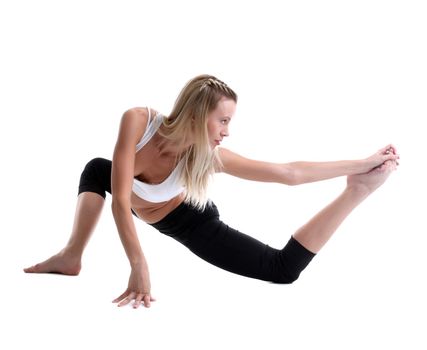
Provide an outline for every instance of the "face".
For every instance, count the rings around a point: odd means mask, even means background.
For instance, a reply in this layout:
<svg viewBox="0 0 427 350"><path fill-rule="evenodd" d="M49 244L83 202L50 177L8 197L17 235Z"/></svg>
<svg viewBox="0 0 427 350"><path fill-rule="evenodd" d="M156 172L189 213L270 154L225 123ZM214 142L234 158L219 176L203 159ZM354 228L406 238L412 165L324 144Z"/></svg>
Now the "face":
<svg viewBox="0 0 427 350"><path fill-rule="evenodd" d="M232 118L235 113L236 108L236 104L234 100L223 97L219 101L216 107L213 111L209 113L207 123L208 135L210 143L213 149L220 144L224 137L229 136L229 132L228 130L229 124Z"/></svg>

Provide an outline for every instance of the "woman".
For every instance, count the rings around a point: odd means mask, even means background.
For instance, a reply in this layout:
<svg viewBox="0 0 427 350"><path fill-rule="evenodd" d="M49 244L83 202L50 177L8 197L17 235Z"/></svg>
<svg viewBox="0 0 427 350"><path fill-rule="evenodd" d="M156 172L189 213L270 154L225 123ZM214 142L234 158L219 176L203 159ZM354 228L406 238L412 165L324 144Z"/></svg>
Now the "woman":
<svg viewBox="0 0 427 350"><path fill-rule="evenodd" d="M92 159L85 167L80 179L77 205L72 233L69 241L64 249L44 262L25 269L24 272L39 273L53 272L71 275L80 273L82 253L98 221L107 192L112 193L112 211L120 237L131 265L131 271L127 290L113 301L122 306L134 301L133 305L136 309L143 303L147 308L154 299L151 295L151 289L148 265L141 248L132 218L132 214L185 245L198 256L215 265L228 271L249 277L279 283L293 283L352 210L385 181L392 171L396 169L399 157L394 146L388 145L366 159L354 161L271 163L247 159L225 148L217 147L223 139L229 135L228 126L235 112L237 96L224 82L211 75L201 75L190 80L182 90L176 101L171 114L167 117L149 108L134 108L125 112L122 118L112 161L101 158ZM347 186L341 195L297 231L282 250L274 249L228 226L221 221L216 205L205 196L210 177L216 172L222 172L245 179L294 185L347 175Z"/></svg>

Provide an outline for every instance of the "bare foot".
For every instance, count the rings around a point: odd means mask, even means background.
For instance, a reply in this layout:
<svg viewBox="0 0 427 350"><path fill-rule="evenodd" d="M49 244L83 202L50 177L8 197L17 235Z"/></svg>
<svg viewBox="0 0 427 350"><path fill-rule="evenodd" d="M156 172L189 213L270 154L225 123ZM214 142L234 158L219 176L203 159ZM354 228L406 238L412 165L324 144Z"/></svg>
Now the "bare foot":
<svg viewBox="0 0 427 350"><path fill-rule="evenodd" d="M24 272L29 273L57 273L67 275L78 275L81 269L81 264L80 259L76 259L75 257L71 257L63 251L53 256L45 261L24 269L23 268Z"/></svg>
<svg viewBox="0 0 427 350"><path fill-rule="evenodd" d="M388 160L381 165L373 169L366 173L354 175L347 176L347 186L353 188L366 191L369 194L373 192L385 182L391 173L393 171L397 169L397 165L396 161L392 160Z"/></svg>

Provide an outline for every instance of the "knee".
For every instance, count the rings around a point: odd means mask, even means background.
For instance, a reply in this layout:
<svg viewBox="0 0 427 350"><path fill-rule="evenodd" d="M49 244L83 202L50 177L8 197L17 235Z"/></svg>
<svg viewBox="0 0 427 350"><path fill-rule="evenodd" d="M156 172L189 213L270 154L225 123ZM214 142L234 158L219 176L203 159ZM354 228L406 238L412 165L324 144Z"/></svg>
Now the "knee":
<svg viewBox="0 0 427 350"><path fill-rule="evenodd" d="M281 275L275 276L272 282L278 284L291 284L295 282L299 277L299 273L298 275L288 274L282 273Z"/></svg>
<svg viewBox="0 0 427 350"><path fill-rule="evenodd" d="M100 167L105 166L106 159L99 157L98 157L91 159L85 166L84 171L86 171L99 168Z"/></svg>
<svg viewBox="0 0 427 350"><path fill-rule="evenodd" d="M274 276L277 282L277 283L290 284L295 282L299 277L302 271L306 268L316 254L308 250L292 237L283 249L279 251L275 257L274 268Z"/></svg>
<svg viewBox="0 0 427 350"><path fill-rule="evenodd" d="M82 178L92 178L90 179L98 178L108 171L110 169L109 160L100 157L96 157L96 158L91 159L85 166L82 172L81 177Z"/></svg>
<svg viewBox="0 0 427 350"><path fill-rule="evenodd" d="M106 196L106 191L111 193L111 168L110 161L103 158L98 157L90 160L86 165L81 173L78 194L85 192L94 192L100 194L105 200Z"/></svg>

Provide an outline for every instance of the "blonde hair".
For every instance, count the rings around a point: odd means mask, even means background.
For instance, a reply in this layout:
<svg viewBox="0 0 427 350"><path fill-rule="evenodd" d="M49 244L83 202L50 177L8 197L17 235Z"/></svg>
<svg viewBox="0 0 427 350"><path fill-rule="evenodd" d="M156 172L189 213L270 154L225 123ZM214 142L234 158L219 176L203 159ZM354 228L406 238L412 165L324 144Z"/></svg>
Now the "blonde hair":
<svg viewBox="0 0 427 350"><path fill-rule="evenodd" d="M237 101L237 94L222 81L211 75L204 74L195 77L186 83L177 98L170 114L163 122L163 131L159 130L159 134L167 140L171 141L180 149L186 145L191 144L182 156L184 163L180 177L180 182L186 188L184 201L203 211L210 200L207 197L207 190L211 177L222 164L219 157L217 148L212 149L209 143L207 125L208 114L215 109L219 100L224 97ZM176 164L179 156L177 155Z"/></svg>

